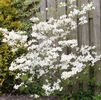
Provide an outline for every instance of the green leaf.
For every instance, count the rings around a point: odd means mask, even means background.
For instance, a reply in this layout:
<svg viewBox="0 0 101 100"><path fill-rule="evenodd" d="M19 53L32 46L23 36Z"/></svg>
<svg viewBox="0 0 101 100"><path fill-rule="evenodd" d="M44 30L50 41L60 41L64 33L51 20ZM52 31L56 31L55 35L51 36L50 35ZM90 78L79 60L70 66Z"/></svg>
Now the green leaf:
<svg viewBox="0 0 101 100"><path fill-rule="evenodd" d="M27 81L28 79L28 75L26 74L27 75L22 75L21 78L22 81Z"/></svg>

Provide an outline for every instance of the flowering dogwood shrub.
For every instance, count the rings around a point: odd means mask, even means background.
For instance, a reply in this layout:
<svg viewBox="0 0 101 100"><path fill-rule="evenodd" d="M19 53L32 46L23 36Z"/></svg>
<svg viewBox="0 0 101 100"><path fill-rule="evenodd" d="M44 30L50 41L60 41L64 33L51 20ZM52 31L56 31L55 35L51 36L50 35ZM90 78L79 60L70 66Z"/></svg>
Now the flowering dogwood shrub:
<svg viewBox="0 0 101 100"><path fill-rule="evenodd" d="M60 84L65 80L66 80L74 75L75 75L83 70L87 65L94 66L94 65L100 58L94 50L94 47L88 46L84 46L78 47L77 40L74 39L68 40L67 39L68 34L73 30L77 28L77 24L74 18L79 15L79 24L81 25L87 23L87 19L84 15L89 11L93 10L94 9L93 4L92 2L88 4L84 5L81 6L81 9L79 9L74 5L73 7L73 2L74 4L75 0L69 0L70 5L69 8L72 9L68 15L64 15L62 16L58 19L50 18L48 22L39 22L38 18L31 18L32 22L37 22L37 24L35 23L32 27L32 31L29 42L28 40L27 42L28 36L24 34L22 33L24 32L16 32L12 31L10 32L6 30L1 28L0 30L4 33L5 38L4 38L3 42L7 42L10 46L12 46L13 51L17 49L21 46L27 48L28 53L21 56L15 59L12 63L9 69L9 70L14 71L19 70L19 72L16 77L16 79L22 79L21 83L19 84L15 84L14 88L16 89L20 89L21 87L28 88L28 87L30 83L34 84L36 80L36 79L41 81L41 87L44 91L45 95L48 96L56 91L61 91L64 87ZM67 54L63 51L68 47L71 48L72 53ZM39 93L34 91L34 93L33 91L35 97L39 97Z"/></svg>

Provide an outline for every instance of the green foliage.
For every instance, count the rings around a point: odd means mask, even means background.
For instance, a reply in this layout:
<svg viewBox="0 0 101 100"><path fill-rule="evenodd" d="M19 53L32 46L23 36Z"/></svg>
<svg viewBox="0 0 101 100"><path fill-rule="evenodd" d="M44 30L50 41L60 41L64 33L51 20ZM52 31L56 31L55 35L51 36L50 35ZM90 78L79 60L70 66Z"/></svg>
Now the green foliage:
<svg viewBox="0 0 101 100"><path fill-rule="evenodd" d="M20 19L21 23L22 21L22 29L28 31L32 30L31 29L31 24L32 26L31 22L29 22L30 17L35 16L39 11L39 1L41 0L13 0L13 4L16 9L17 9L18 13L17 18Z"/></svg>
<svg viewBox="0 0 101 100"><path fill-rule="evenodd" d="M16 57L20 57L22 54L27 53L27 49L22 47L23 48L19 48L16 52L15 51Z"/></svg>
<svg viewBox="0 0 101 100"><path fill-rule="evenodd" d="M11 92L11 91L13 87L14 77L14 73L10 71L9 72L9 67L11 63L14 58L14 53L12 53L10 47L5 43L1 43L0 46L0 93L5 93L9 92L7 93Z"/></svg>
<svg viewBox="0 0 101 100"><path fill-rule="evenodd" d="M101 100L101 93L96 96L95 95L93 99L96 100Z"/></svg>
<svg viewBox="0 0 101 100"><path fill-rule="evenodd" d="M1 31L0 33L0 44L1 44L3 37L3 33Z"/></svg>
<svg viewBox="0 0 101 100"><path fill-rule="evenodd" d="M21 24L20 19L19 21L16 17L18 12L17 11L15 7L13 6L12 5L12 1L10 0L0 0L0 27L11 29L18 30L21 28Z"/></svg>
<svg viewBox="0 0 101 100"><path fill-rule="evenodd" d="M38 3L39 5L39 0L0 0L0 27L6 28L10 30L14 29L14 30L18 31L19 30L24 30L28 31L31 30L31 22L29 22L29 19L30 17L35 15L39 8Z"/></svg>
<svg viewBox="0 0 101 100"><path fill-rule="evenodd" d="M42 88L42 81L41 80L36 78L37 77L33 77L32 81L29 80L30 75L28 71L27 73L22 73L22 76L21 74L20 79L16 79L16 84L20 85L19 84L19 82L22 82L23 80L24 83L25 84L18 88L20 89L16 91L15 89L15 91L16 93L21 94L28 94L26 95L30 94L29 95L33 94L37 94L41 96L44 96L44 90Z"/></svg>
<svg viewBox="0 0 101 100"><path fill-rule="evenodd" d="M83 90L79 91L75 94L74 93L72 98L74 98L74 100L92 100L93 99L93 95L92 95L91 91L87 90L89 91L81 91Z"/></svg>
<svg viewBox="0 0 101 100"><path fill-rule="evenodd" d="M69 94L67 93L63 93L57 96L61 97L60 98L60 100L93 100L93 96L95 96L90 92L92 91L87 90L89 91L78 90L77 92ZM99 100L101 100L100 98Z"/></svg>
<svg viewBox="0 0 101 100"><path fill-rule="evenodd" d="M90 67L89 66L84 69L84 70L73 77L72 77L69 79L65 81L64 81L62 85L65 87L63 91L59 93L55 94L58 96L59 96L60 99L58 100L101 100L101 99L93 99L95 98L94 95L94 89L93 91L95 84L95 78L93 77L94 78L89 78L89 70L92 70L88 68ZM83 90L82 84L80 87L80 81L81 83L84 82L85 80L88 85L88 90L84 91L86 90ZM75 89L78 89L74 91L73 91L75 87ZM78 86L79 84L79 88Z"/></svg>

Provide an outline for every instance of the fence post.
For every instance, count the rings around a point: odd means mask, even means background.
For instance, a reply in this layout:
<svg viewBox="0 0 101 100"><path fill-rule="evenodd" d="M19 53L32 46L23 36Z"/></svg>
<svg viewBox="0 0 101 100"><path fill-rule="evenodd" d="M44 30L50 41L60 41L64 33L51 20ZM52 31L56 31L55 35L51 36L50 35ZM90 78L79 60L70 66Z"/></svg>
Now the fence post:
<svg viewBox="0 0 101 100"><path fill-rule="evenodd" d="M94 31L94 38L93 42L94 40L94 44L96 47L96 52L97 50L98 54L101 54L101 0L93 0L95 8L94 12L93 13L93 20L94 18L93 23L94 29L93 27ZM101 71L99 71L99 68L101 68L100 64L101 64L101 63L98 63L95 67L97 68L95 68L96 72L95 70L95 76L96 84L101 84ZM100 89L96 89L95 94L98 94L99 90Z"/></svg>

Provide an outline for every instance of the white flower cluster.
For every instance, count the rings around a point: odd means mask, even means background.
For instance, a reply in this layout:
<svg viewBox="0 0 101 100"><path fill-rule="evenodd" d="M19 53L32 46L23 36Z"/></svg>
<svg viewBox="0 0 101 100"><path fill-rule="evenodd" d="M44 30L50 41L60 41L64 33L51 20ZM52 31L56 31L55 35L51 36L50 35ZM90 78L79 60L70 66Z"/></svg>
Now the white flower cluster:
<svg viewBox="0 0 101 100"><path fill-rule="evenodd" d="M77 40L73 39L71 40L65 40L67 41L63 40L65 41L60 41L58 42L59 44L60 45L64 47L64 46L71 47L72 48L77 47Z"/></svg>
<svg viewBox="0 0 101 100"><path fill-rule="evenodd" d="M19 47L24 46L25 46L25 45L27 41L28 36L23 34L27 33L25 32L20 31L16 32L12 30L13 31L9 31L6 29L0 28L0 31L3 33L4 37L2 41L2 42L6 42L11 46L13 51L17 50Z"/></svg>
<svg viewBox="0 0 101 100"><path fill-rule="evenodd" d="M84 67L85 68L87 65L88 64L90 66L94 66L95 63L101 59L101 54L100 56L98 55L97 54L97 53L93 51L94 49L94 47L86 46L81 46L83 47L79 48L79 50L77 50L75 54L71 53L67 55L66 54L62 54L61 59L61 66L63 67L60 67L64 70L62 74L61 73L61 78L65 80L66 79L82 71ZM71 67L71 69L68 73L68 71L65 71L69 68Z"/></svg>
<svg viewBox="0 0 101 100"><path fill-rule="evenodd" d="M62 81L58 79L57 82L54 82L52 87L51 88L51 83L44 84L42 88L44 89L47 96L54 92L54 91L59 90L57 91L62 91L63 88L59 86L61 85L59 85L61 82Z"/></svg>
<svg viewBox="0 0 101 100"><path fill-rule="evenodd" d="M61 2L57 5L60 7L64 7L68 5L68 4L65 3L67 2ZM76 0L68 0L68 2L70 5L68 6L73 5L74 2L76 2Z"/></svg>
<svg viewBox="0 0 101 100"><path fill-rule="evenodd" d="M79 10L78 7L75 5L76 1L77 0L68 0L69 3L66 4L65 2L60 2L58 6L61 7L68 6L69 11L70 11L68 15L69 17L73 17L77 16L80 17L79 20L79 24L83 24L87 23L87 17L86 16L82 16L84 15L88 12L86 11L91 11L91 10L96 8L93 6L93 2L91 2L87 4L83 4ZM75 2L75 3L74 4L74 2Z"/></svg>
<svg viewBox="0 0 101 100"><path fill-rule="evenodd" d="M64 15L59 18L60 19L55 19L51 18L48 22L40 22L32 26L31 40L27 41L27 36L22 34L17 34L20 32L13 32L15 31L10 32L2 31L7 34L4 34L5 37L3 41L7 42L12 46L16 45L17 44L16 40L20 40L18 41L22 43L18 44L20 45L24 43L24 46L27 47L28 53L21 56L16 59L15 60L8 69L12 71L19 70L22 72L20 74L19 72L16 78L18 78L20 77L22 73L26 73L28 72L32 75L30 76L28 81L33 81L32 79L37 72L37 78L43 78L43 84L42 88L44 89L47 96L54 92L56 90L60 91L64 88L59 84L64 80L65 80L82 71L86 66L87 65L93 66L99 59L100 61L100 56L99 56L95 53L97 52L91 51L95 48L87 46L83 46L80 48L77 47L77 40L74 39L70 40L66 40L66 38L71 31L77 27L76 21L73 19L78 15L80 15L80 24L82 24L86 23L87 20L86 19L84 16L84 14L92 9L93 9L92 3L86 5L85 6L83 5L81 10L79 10L75 8L67 15ZM73 49L72 53L67 54L64 52L63 52L66 47ZM36 18L35 18L30 19L34 22L39 20ZM76 0L69 0L72 6L72 3ZM16 89L20 87L16 85L15 86ZM47 81L51 79L52 79L53 82Z"/></svg>

